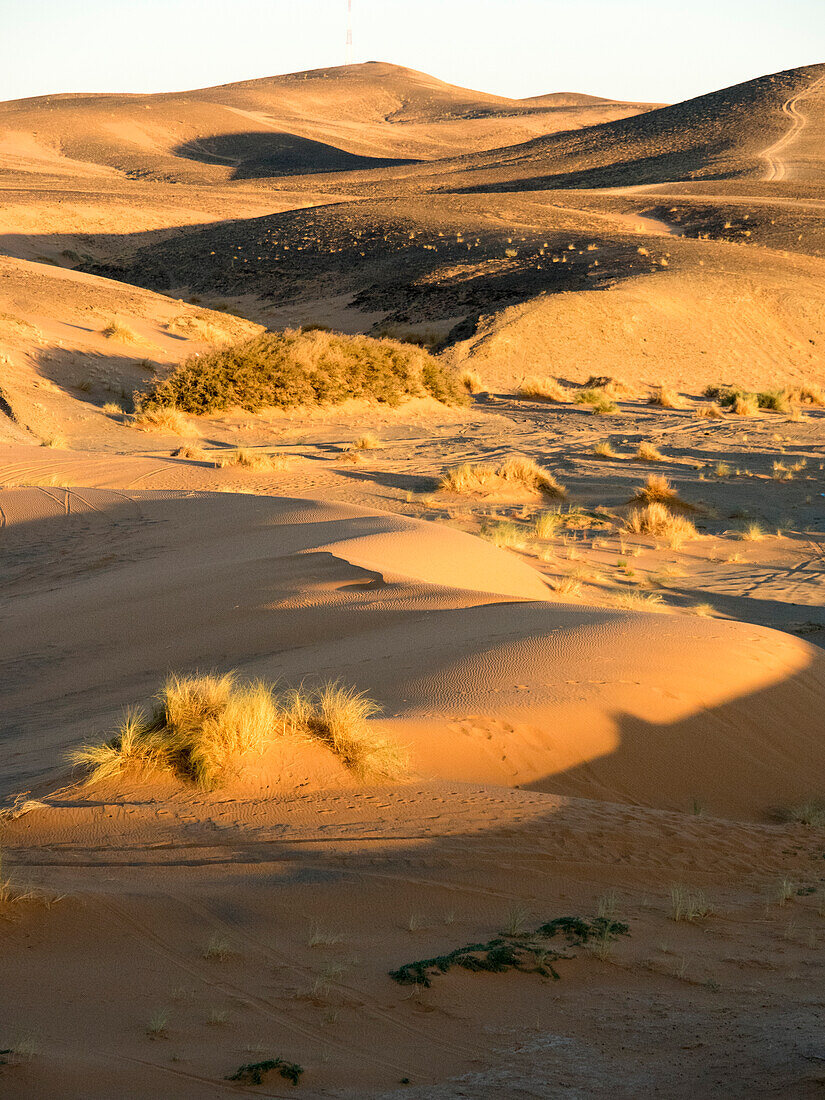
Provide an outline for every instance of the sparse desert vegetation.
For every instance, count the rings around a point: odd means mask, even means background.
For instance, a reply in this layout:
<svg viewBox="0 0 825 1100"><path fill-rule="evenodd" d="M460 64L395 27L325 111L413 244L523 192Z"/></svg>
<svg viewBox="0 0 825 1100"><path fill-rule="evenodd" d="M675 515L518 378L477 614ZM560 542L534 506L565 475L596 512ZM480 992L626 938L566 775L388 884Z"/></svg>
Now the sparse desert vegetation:
<svg viewBox="0 0 825 1100"><path fill-rule="evenodd" d="M310 738L324 743L355 774L394 777L403 769L403 752L394 742L370 729L366 721L378 712L377 705L362 694L338 684L327 684L313 691L298 689L277 697L271 686L259 681L242 685L233 674L169 678L150 713L139 709L128 711L113 736L100 744L90 744L73 752L70 760L88 771L90 783L117 778L129 772L168 771L182 779L211 789L233 775L250 754L261 754L278 740Z"/></svg>

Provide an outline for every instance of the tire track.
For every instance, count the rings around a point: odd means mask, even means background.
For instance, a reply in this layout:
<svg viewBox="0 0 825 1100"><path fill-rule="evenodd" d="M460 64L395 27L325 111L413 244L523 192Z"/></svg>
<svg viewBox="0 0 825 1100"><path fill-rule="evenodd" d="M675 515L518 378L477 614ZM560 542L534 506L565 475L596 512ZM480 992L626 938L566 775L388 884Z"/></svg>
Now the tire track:
<svg viewBox="0 0 825 1100"><path fill-rule="evenodd" d="M759 154L766 162L766 172L763 178L766 183L786 180L788 172L787 162L781 156L785 149L797 139L807 125L807 118L799 109L799 104L813 94L817 89L825 84L825 76L819 78L807 87L785 101L782 106L783 113L791 119L791 126L781 138Z"/></svg>

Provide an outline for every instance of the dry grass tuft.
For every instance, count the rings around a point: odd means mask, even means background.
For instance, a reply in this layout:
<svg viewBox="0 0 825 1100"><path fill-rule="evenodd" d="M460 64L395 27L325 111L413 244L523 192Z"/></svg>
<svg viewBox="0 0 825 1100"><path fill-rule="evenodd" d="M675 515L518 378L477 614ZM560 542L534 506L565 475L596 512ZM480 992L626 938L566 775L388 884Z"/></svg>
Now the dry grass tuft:
<svg viewBox="0 0 825 1100"><path fill-rule="evenodd" d="M820 386L813 384L790 388L787 392L788 400L794 400L800 403L820 407L825 407L825 393Z"/></svg>
<svg viewBox="0 0 825 1100"><path fill-rule="evenodd" d="M352 444L353 448L357 450L373 450L380 449L382 445L380 440L374 433L366 432Z"/></svg>
<svg viewBox="0 0 825 1100"><path fill-rule="evenodd" d="M552 538L557 532L564 522L562 514L557 511L546 511L539 514L534 521L534 533L535 537L542 540L546 540Z"/></svg>
<svg viewBox="0 0 825 1100"><path fill-rule="evenodd" d="M659 612L667 610L663 603L662 597L655 593L644 593L632 591L623 591L609 595L611 606L624 610L648 611Z"/></svg>
<svg viewBox="0 0 825 1100"><path fill-rule="evenodd" d="M698 533L692 523L685 517L673 514L661 501L653 501L643 507L632 509L625 522L626 529L636 534L646 534L668 539L671 547L677 547L687 540L698 537Z"/></svg>
<svg viewBox="0 0 825 1100"><path fill-rule="evenodd" d="M682 409L686 407L687 403L683 397L676 391L664 386L658 386L648 398L648 404L655 406L672 409Z"/></svg>
<svg viewBox="0 0 825 1100"><path fill-rule="evenodd" d="M566 403L572 400L571 392L551 376L529 376L524 378L518 387L517 393L519 397L543 400L559 403Z"/></svg>
<svg viewBox="0 0 825 1100"><path fill-rule="evenodd" d="M471 369L464 369L459 376L459 381L468 393L473 394L479 393L485 390L484 384L479 373Z"/></svg>
<svg viewBox="0 0 825 1100"><path fill-rule="evenodd" d="M40 445L47 448L64 450L68 448L69 445L66 437L59 433L57 433L44 439Z"/></svg>
<svg viewBox="0 0 825 1100"><path fill-rule="evenodd" d="M107 402L102 407L103 414L104 413L111 416L122 415L124 411L122 405L112 402Z"/></svg>
<svg viewBox="0 0 825 1100"><path fill-rule="evenodd" d="M754 521L747 524L739 533L739 537L745 541L763 541L767 536L763 528L758 522Z"/></svg>
<svg viewBox="0 0 825 1100"><path fill-rule="evenodd" d="M818 828L825 827L825 799L811 799L805 802L784 809L779 812L780 819L789 823L796 823Z"/></svg>
<svg viewBox="0 0 825 1100"><path fill-rule="evenodd" d="M731 407L731 412L735 415L743 417L752 417L758 415L759 409L758 399L755 395L749 394L737 394L734 398Z"/></svg>
<svg viewBox="0 0 825 1100"><path fill-rule="evenodd" d="M596 456L611 459L620 459L625 456L615 450L610 441L601 441L594 446L593 453Z"/></svg>
<svg viewBox="0 0 825 1100"><path fill-rule="evenodd" d="M218 468L237 467L262 472L282 470L288 467L288 460L283 456L273 455L267 452L259 451L247 448L239 448L234 451L220 455L217 461Z"/></svg>
<svg viewBox="0 0 825 1100"><path fill-rule="evenodd" d="M209 343L219 343L228 341L228 336L219 326L202 316L186 314L182 314L172 318L165 327L170 334L184 338Z"/></svg>
<svg viewBox="0 0 825 1100"><path fill-rule="evenodd" d="M689 509L693 507L680 499L677 492L672 486L667 477L661 474L650 474L643 485L636 488L633 500L648 502L661 502L673 507L685 508Z"/></svg>
<svg viewBox="0 0 825 1100"><path fill-rule="evenodd" d="M173 457L177 457L202 462L209 462L214 466L215 464L214 453L196 445L187 444L179 448L173 452Z"/></svg>
<svg viewBox="0 0 825 1100"><path fill-rule="evenodd" d="M525 456L511 456L498 466L467 463L446 472L441 479L439 489L464 495L488 491L509 484L517 484L533 491L556 497L564 497L567 492L550 471Z"/></svg>
<svg viewBox="0 0 825 1100"><path fill-rule="evenodd" d="M350 769L361 775L395 776L403 767L403 755L397 746L368 728L367 719L378 713L377 705L360 693L332 682L312 692L297 690L282 698L275 695L271 686L259 681L242 685L230 674L170 678L162 689L150 716L141 710L129 710L112 738L102 744L88 745L70 755L72 762L88 769L90 782L118 777L127 772L166 771L210 789L237 772L245 756L262 753L277 740L290 738L296 742L309 738L323 741Z"/></svg>
<svg viewBox="0 0 825 1100"><path fill-rule="evenodd" d="M647 441L641 441L638 446L635 454L635 458L640 461L653 462L665 462L669 460L655 445Z"/></svg>
<svg viewBox="0 0 825 1100"><path fill-rule="evenodd" d="M713 910L707 901L703 892L691 890L681 885L674 885L671 890L671 919L677 922L696 922L704 919L712 915Z"/></svg>
<svg viewBox="0 0 825 1100"><path fill-rule="evenodd" d="M717 402L711 402L710 404L702 408L698 412L698 416L705 419L724 419L724 412Z"/></svg>
<svg viewBox="0 0 825 1100"><path fill-rule="evenodd" d="M114 318L101 330L101 334L108 339L112 339L122 343L141 343L145 342L132 328L115 318Z"/></svg>
<svg viewBox="0 0 825 1100"><path fill-rule="evenodd" d="M197 435L197 430L185 416L175 409L163 407L154 407L143 409L131 417L129 424L138 430L180 435Z"/></svg>

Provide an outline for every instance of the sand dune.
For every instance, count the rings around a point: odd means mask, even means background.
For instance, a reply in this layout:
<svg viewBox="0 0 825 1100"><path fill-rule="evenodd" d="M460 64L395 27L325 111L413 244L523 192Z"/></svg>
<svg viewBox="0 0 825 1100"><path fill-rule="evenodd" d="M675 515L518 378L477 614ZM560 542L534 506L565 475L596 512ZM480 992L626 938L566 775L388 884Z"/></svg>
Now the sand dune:
<svg viewBox="0 0 825 1100"><path fill-rule="evenodd" d="M54 760L75 731L96 726L117 685L122 705L148 695L167 672L225 666L227 652L248 675L292 683L341 677L380 701L398 737L412 736L414 771L428 777L467 778L682 809L694 798L722 814L761 814L808 797L825 749L811 733L808 715L825 691L825 661L803 641L732 623L684 622L654 616L554 606L541 579L517 560L461 532L361 509L308 501L91 489L19 488L0 491L11 565L6 588L14 598L3 660L19 671L6 710L21 749L31 737L32 692L47 703L60 734L42 746ZM55 679L30 678L25 654L43 647L54 654ZM68 539L73 548L71 568L54 565ZM127 646L120 636L124 614L133 622ZM40 749L27 767L47 764Z"/></svg>

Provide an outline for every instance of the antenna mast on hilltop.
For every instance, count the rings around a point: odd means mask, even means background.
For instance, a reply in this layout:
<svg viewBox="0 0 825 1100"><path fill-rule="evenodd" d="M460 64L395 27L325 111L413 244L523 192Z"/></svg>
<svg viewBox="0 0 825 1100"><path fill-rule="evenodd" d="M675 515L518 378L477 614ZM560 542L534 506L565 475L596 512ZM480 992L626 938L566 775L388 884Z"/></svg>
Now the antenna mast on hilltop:
<svg viewBox="0 0 825 1100"><path fill-rule="evenodd" d="M350 66L353 62L353 49L352 26L352 0L348 0L348 13L347 24L346 47L346 64Z"/></svg>

